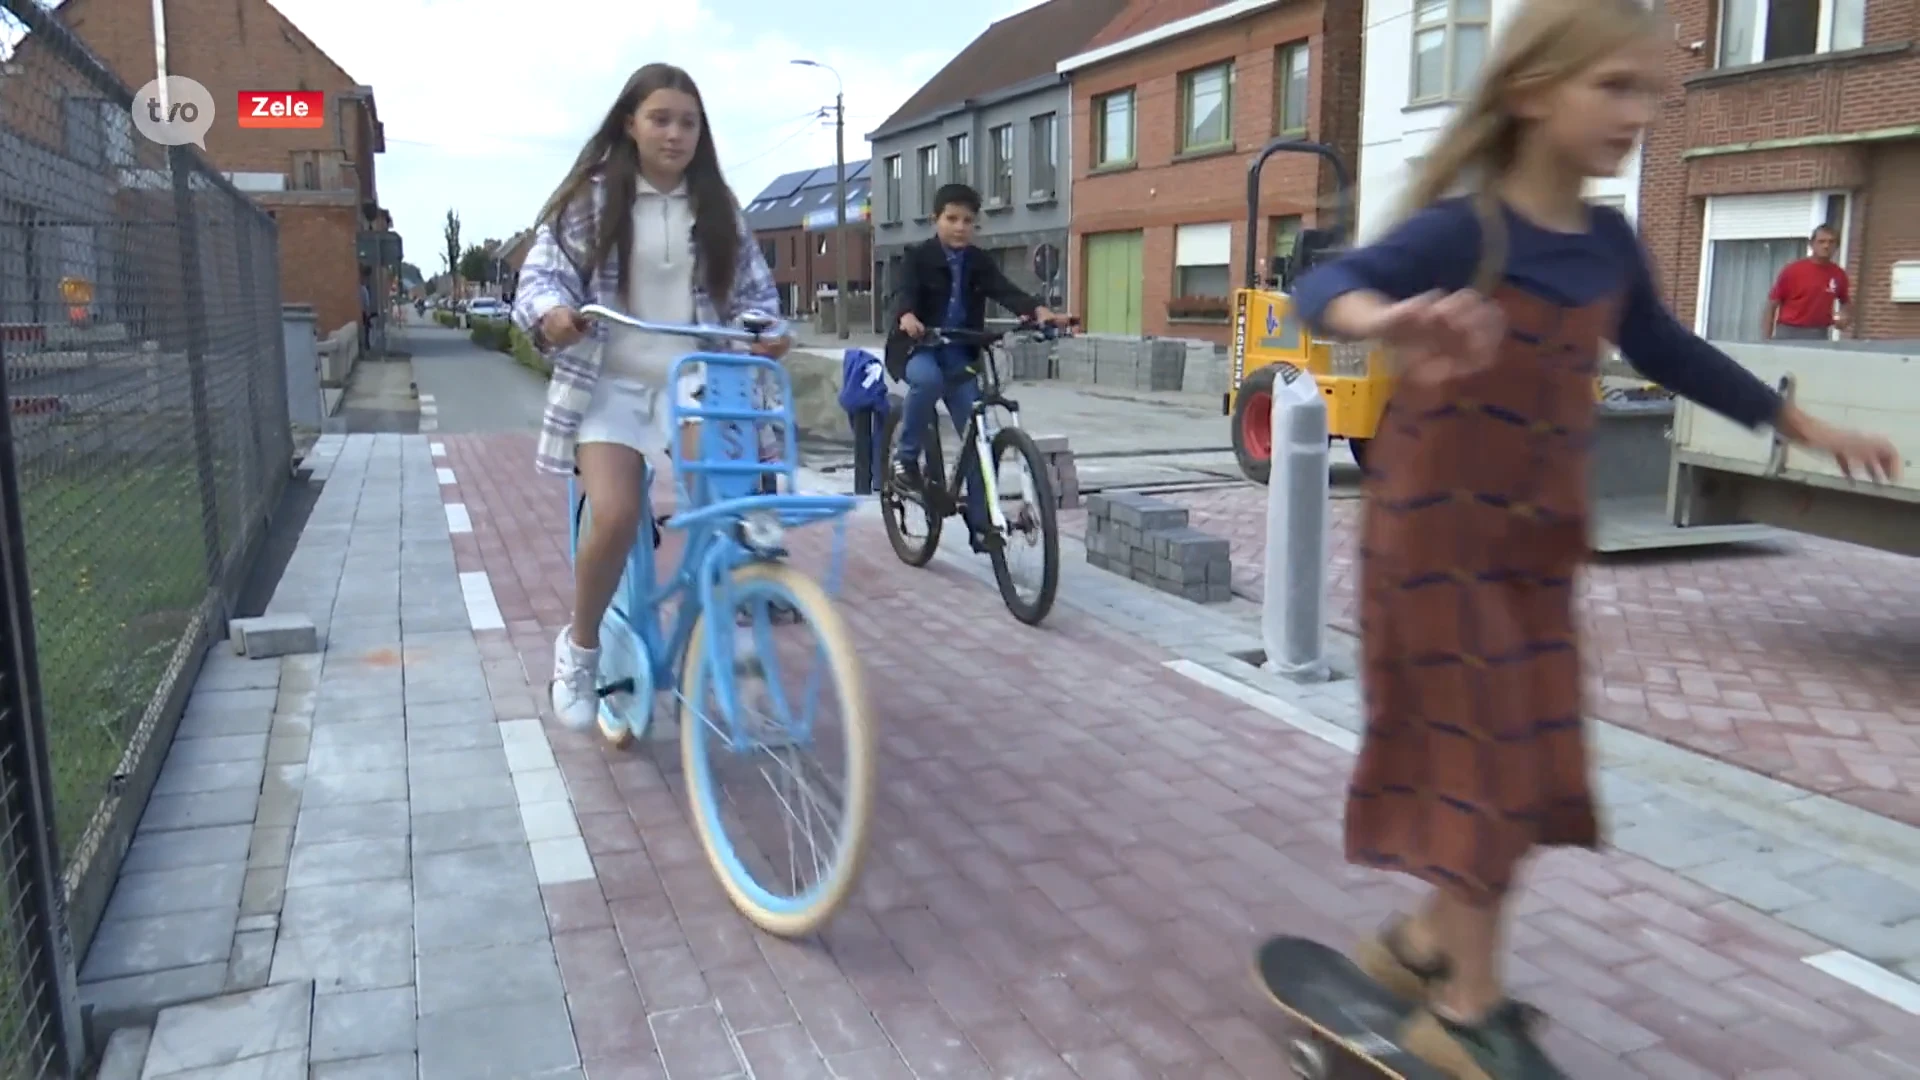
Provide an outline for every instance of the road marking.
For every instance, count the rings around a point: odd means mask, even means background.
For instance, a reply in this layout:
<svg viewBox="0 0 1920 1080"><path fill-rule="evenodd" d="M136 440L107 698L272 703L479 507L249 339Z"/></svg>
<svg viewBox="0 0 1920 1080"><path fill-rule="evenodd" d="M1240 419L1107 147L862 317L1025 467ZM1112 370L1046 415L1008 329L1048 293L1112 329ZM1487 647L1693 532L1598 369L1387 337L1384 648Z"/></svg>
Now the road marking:
<svg viewBox="0 0 1920 1080"><path fill-rule="evenodd" d="M440 485L452 485L456 483L455 473L451 468L442 466L436 468L436 474Z"/></svg>
<svg viewBox="0 0 1920 1080"><path fill-rule="evenodd" d="M437 406L432 404L422 404L419 408L419 412L423 418L437 418L438 412Z"/></svg>
<svg viewBox="0 0 1920 1080"><path fill-rule="evenodd" d="M444 507L450 533L455 534L469 534L473 532L472 520L468 509L464 503L445 503Z"/></svg>
<svg viewBox="0 0 1920 1080"><path fill-rule="evenodd" d="M529 842L539 884L546 885L595 879L594 868L544 727L538 719L506 720L499 725L508 763L514 781L520 815Z"/></svg>
<svg viewBox="0 0 1920 1080"><path fill-rule="evenodd" d="M472 630L498 630L506 627L486 571L474 571L459 573L460 585Z"/></svg>
<svg viewBox="0 0 1920 1080"><path fill-rule="evenodd" d="M1859 956L1842 949L1803 958L1803 962L1833 977L1911 1014L1920 1015L1920 985Z"/></svg>
<svg viewBox="0 0 1920 1080"><path fill-rule="evenodd" d="M1244 703L1300 731L1350 753L1357 752L1360 737L1355 733L1323 720L1279 698L1190 660L1180 659L1163 662L1164 666L1192 680Z"/></svg>
<svg viewBox="0 0 1920 1080"><path fill-rule="evenodd" d="M434 403L436 399L435 395L429 394L418 394L418 400L423 406Z"/></svg>
<svg viewBox="0 0 1920 1080"><path fill-rule="evenodd" d="M447 456L447 452L446 445L442 442L430 442L430 451L433 457L443 457Z"/></svg>

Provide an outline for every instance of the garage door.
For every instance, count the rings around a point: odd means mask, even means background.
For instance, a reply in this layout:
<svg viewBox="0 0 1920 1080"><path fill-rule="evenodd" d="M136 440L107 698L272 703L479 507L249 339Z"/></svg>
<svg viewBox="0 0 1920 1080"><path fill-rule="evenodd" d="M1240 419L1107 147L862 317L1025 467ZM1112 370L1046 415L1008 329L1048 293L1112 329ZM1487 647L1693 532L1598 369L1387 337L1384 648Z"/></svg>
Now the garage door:
<svg viewBox="0 0 1920 1080"><path fill-rule="evenodd" d="M1091 234L1086 239L1086 272L1087 292L1086 329L1091 333L1138 336L1142 331L1143 233L1132 231Z"/></svg>

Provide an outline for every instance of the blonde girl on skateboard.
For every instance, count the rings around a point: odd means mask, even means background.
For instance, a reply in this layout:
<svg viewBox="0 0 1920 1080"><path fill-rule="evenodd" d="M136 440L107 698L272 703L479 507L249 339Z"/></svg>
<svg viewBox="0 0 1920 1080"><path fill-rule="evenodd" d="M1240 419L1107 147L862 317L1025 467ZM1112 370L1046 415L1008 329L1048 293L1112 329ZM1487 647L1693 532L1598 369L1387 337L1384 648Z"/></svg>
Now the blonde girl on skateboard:
<svg viewBox="0 0 1920 1080"><path fill-rule="evenodd" d="M1900 462L1888 440L1833 428L1801 412L1721 352L1680 325L1664 304L1633 226L1618 212L1583 200L1587 180L1618 173L1652 116L1672 33L1642 0L1525 0L1496 43L1478 84L1412 180L1406 217L1391 234L1305 276L1293 298L1304 320L1334 337L1381 342L1393 351L1402 373L1367 462L1361 596L1367 725L1346 808L1348 860L1409 874L1434 886L1428 902L1360 948L1361 967L1386 986L1425 1004L1401 1035L1405 1048L1457 1079L1508 1080L1559 1075L1533 1040L1527 1011L1505 996L1500 969L1502 923L1520 863L1539 846L1599 846L1582 709L1573 584L1587 551L1587 459L1601 346L1612 341L1645 377L1749 428L1770 427L1795 443L1832 454L1849 474L1879 481L1896 474Z"/></svg>

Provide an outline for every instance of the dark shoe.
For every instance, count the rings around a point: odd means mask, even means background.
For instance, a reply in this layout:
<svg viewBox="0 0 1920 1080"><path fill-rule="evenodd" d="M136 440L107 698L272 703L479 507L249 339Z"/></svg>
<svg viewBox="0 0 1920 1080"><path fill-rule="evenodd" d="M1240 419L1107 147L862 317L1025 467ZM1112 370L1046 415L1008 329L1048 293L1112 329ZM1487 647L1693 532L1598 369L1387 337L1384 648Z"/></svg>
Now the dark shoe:
<svg viewBox="0 0 1920 1080"><path fill-rule="evenodd" d="M1398 1040L1402 1047L1454 1080L1567 1080L1566 1075L1553 1064L1532 1036L1544 1023L1544 1016L1535 1008L1507 1000L1493 1009L1479 1023L1460 1024L1425 1009L1415 1014Z"/></svg>
<svg viewBox="0 0 1920 1080"><path fill-rule="evenodd" d="M1397 916L1386 924L1378 934L1361 942L1355 953L1356 963L1367 976L1397 996L1410 1001L1424 1001L1449 974L1450 966L1445 956L1418 959L1405 938L1409 917Z"/></svg>
<svg viewBox="0 0 1920 1080"><path fill-rule="evenodd" d="M895 484L903 489L918 492L924 487L924 478L918 461L896 460L893 467L893 475Z"/></svg>

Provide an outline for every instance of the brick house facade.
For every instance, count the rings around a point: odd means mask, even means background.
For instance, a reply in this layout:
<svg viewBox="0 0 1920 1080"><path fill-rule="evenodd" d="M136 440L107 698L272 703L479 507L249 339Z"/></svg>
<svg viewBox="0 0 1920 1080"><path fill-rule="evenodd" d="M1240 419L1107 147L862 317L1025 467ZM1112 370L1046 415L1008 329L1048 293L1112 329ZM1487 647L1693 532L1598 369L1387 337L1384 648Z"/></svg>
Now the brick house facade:
<svg viewBox="0 0 1920 1080"><path fill-rule="evenodd" d="M1071 304L1093 332L1227 340L1226 299L1242 283L1247 237L1246 177L1249 157L1281 132L1330 144L1349 163L1358 155L1363 5L1305 0L1246 0L1218 5L1199 0L1137 0L1081 54L1060 65L1073 78L1071 149L1073 217L1069 247ZM1317 225L1336 190L1331 171L1311 156L1278 155L1265 168L1258 217L1263 235L1253 238L1261 259L1286 248L1295 229ZM1228 72L1224 125L1199 114L1213 108L1220 72ZM1120 121L1132 125L1127 136L1111 129ZM1203 146L1195 143L1210 133L1191 129L1216 124Z"/></svg>
<svg viewBox="0 0 1920 1080"><path fill-rule="evenodd" d="M742 208L780 292L783 315L811 315L819 288L834 286L838 274L833 197L838 178L836 166L790 172L776 179ZM872 289L872 226L864 210L869 197L868 161L847 162L847 215L849 292L857 295Z"/></svg>
<svg viewBox="0 0 1920 1080"><path fill-rule="evenodd" d="M1663 276L1665 291L1681 318L1714 338L1757 339L1770 276L1799 252L1815 224L1829 220L1843 232L1842 260L1853 281L1857 337L1920 340L1920 294L1898 301L1893 292L1894 267L1905 261L1920 276L1920 9L1912 0L1819 0L1817 24L1802 25L1785 12L1775 33L1767 25L1771 6L1785 0L1669 0L1676 31L1669 62L1670 85L1646 141L1638 223Z"/></svg>
<svg viewBox="0 0 1920 1080"><path fill-rule="evenodd" d="M378 203L374 158L386 148L371 89L357 83L266 0L167 0L169 71L205 84L217 105L216 120L206 137L207 157L274 216L280 228L279 257L282 300L313 305L322 334L357 322L361 313L362 268L356 245L360 230L390 230L390 219ZM136 88L151 80L155 53L150 5L144 0L66 0L60 16L123 81ZM248 90L316 90L327 92L325 128L275 130L241 129L232 118L240 92ZM385 291L385 275L377 268L367 276L376 297Z"/></svg>

